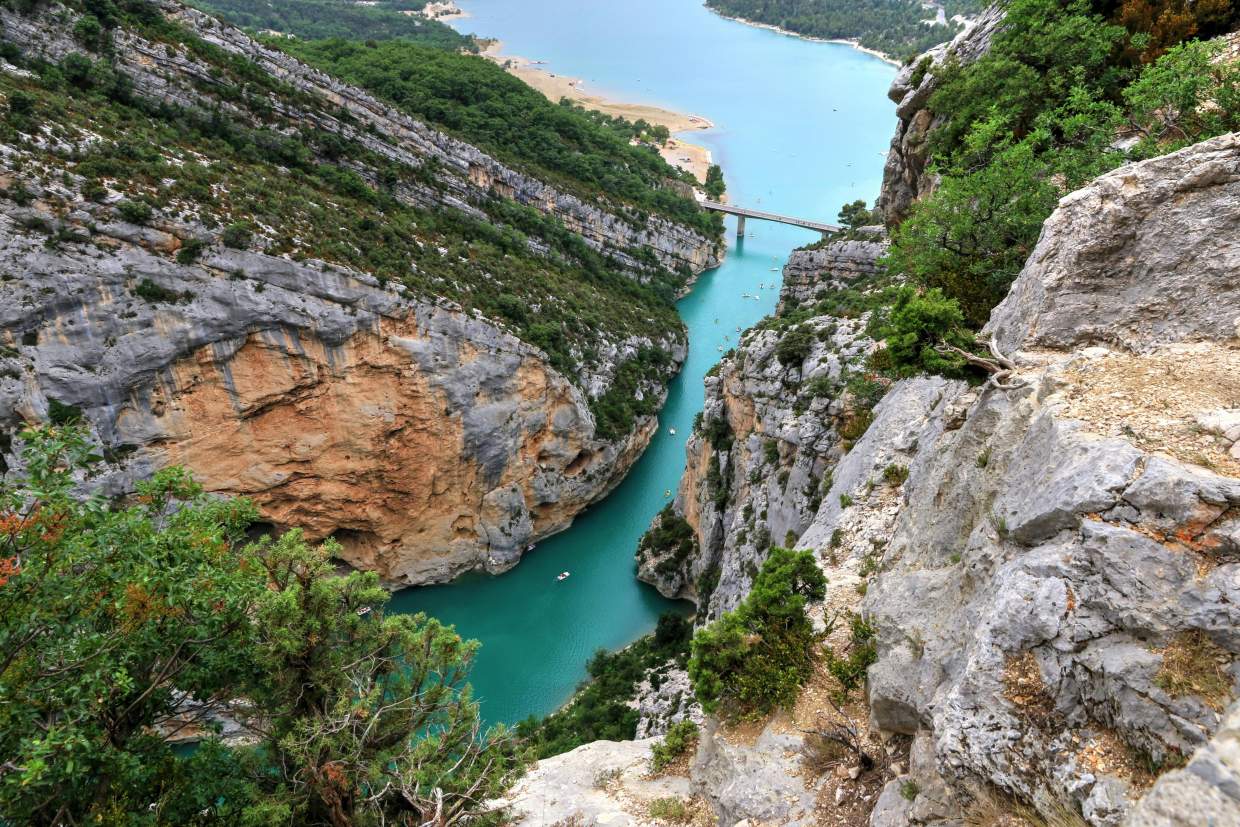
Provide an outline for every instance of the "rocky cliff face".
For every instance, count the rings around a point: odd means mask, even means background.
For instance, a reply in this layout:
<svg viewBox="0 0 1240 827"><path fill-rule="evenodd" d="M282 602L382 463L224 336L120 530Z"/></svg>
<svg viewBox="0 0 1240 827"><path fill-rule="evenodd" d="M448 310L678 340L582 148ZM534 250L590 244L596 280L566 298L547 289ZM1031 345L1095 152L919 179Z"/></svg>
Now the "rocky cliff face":
<svg viewBox="0 0 1240 827"><path fill-rule="evenodd" d="M85 219L62 222L90 239L48 250L43 235L23 229L34 221L61 221L34 208L0 211L0 269L22 275L0 284L0 327L6 338L0 374L0 421L46 419L51 405L77 410L91 425L117 468L107 483L117 494L159 466L183 463L209 490L252 497L274 525L303 527L312 538L337 538L346 560L400 583L440 581L475 566L498 572L516 563L527 544L565 527L577 511L606 492L645 446L654 423L646 421L619 443L593 439L594 422L584 393L547 365L545 355L485 320L381 286L367 275L315 262L294 262L260 253L213 248L194 265L176 265L149 248L176 236L120 223L85 229ZM161 300L141 297L143 280L159 286Z"/></svg>
<svg viewBox="0 0 1240 827"><path fill-rule="evenodd" d="M864 334L867 318L841 318L809 312L805 319L782 315L745 333L740 343L705 380L706 395L701 419L686 446L686 469L670 517L662 516L655 523L683 519L695 534L697 553L687 556L673 548L658 548L652 534L639 552L639 578L655 585L665 596L694 598L704 620L735 607L746 592L770 546L788 544L806 529L822 501L832 468L863 426L867 412L858 396L878 391L866 377L865 360L874 343ZM787 309L873 273L885 245L877 241L844 241L793 254L785 268L781 307ZM804 343L793 350L780 343L794 338Z"/></svg>
<svg viewBox="0 0 1240 827"><path fill-rule="evenodd" d="M112 30L114 63L90 65L72 34L76 12L51 3L24 15L0 8L0 36L30 59L63 60L72 54L101 77L127 77L119 98L142 103L122 112L101 92L63 97L56 129L31 128L0 151L0 471L19 461L15 434L25 423L83 417L112 468L98 483L118 495L163 465L185 464L210 491L252 497L273 528L302 527L312 539L334 538L346 562L377 571L392 585L444 581L468 569L505 570L533 543L559 530L617 483L649 441L666 379L684 359L684 333L671 311L628 327L595 325L556 358L511 334L514 327L442 298L435 286L467 303L474 292L495 293L533 273L561 278L574 262L554 240L575 230L619 279L645 280L665 268L694 271L717 261L717 241L662 218L645 216L602 197L587 200L556 189L185 6L168 1L158 8L177 28L156 43L131 26ZM332 201L340 191L314 183L344 177L374 201L419 207L398 252L360 250L350 226L383 222L388 206L359 217ZM493 224L496 199L510 199L554 218L555 233L511 233L525 247L477 261L465 217ZM623 427L602 428L597 412L627 365L645 366L654 353L655 368L624 379L624 392L647 402ZM113 119L179 135L158 153L108 132ZM332 245L352 267L307 257L302 240L341 225ZM371 251L379 262L399 261L417 279L375 278L364 270ZM277 142L290 136L314 173L277 165ZM4 95L21 92L34 74L4 63ZM114 171L124 153L158 156L144 159L132 181ZM249 128L266 143L212 152ZM192 125L208 110L221 124L208 140ZM339 157L315 157L324 134L341 139ZM240 240L227 234L240 216L249 220ZM181 195L182 178L199 183L192 197ZM245 165L245 173L231 178L218 170ZM526 295L529 313L545 312Z"/></svg>
<svg viewBox="0 0 1240 827"><path fill-rule="evenodd" d="M1060 203L1008 299L993 312L989 329L1017 360L1016 389L1006 390L929 377L897 381L873 410L873 421L853 445L826 452L821 502L791 544L816 551L830 585L818 618L858 610L877 632L877 661L869 668L863 706L835 708L818 675L793 709L739 730L708 724L687 778L724 824L867 823L873 827L1001 823L1178 826L1240 824L1235 728L1240 649L1237 591L1240 587L1240 299L1235 290L1236 195L1240 192L1240 135L1229 135L1107 174ZM751 501L783 514L768 480L777 469L755 464L749 441L766 437L773 394L747 366L765 332L751 332L710 385L708 396L736 428L726 457L760 473L735 475L719 510L700 466L710 448L697 436L677 508L698 530L704 559L761 559L734 537L743 527L725 521ZM814 720L851 718L881 769L814 765L815 746L805 734ZM730 587L722 576L708 610L724 605ZM840 630L829 626L828 645L841 652ZM685 576L659 582L684 589Z"/></svg>
<svg viewBox="0 0 1240 827"><path fill-rule="evenodd" d="M862 228L869 231L861 238L830 241L819 247L793 251L783 268L781 289L777 315L800 306L812 303L861 279L874 276L883 270L877 261L887 253L888 244L881 232L881 227Z"/></svg>
<svg viewBox="0 0 1240 827"><path fill-rule="evenodd" d="M938 84L933 70L951 60L966 65L982 57L989 49L991 40L1003 19L1002 7L997 5L991 7L950 42L932 49L901 69L891 86L887 96L897 104L897 126L887 156L882 187L877 204L889 228L901 222L914 202L932 192L937 183L927 169L930 133L941 123L927 105Z"/></svg>
<svg viewBox="0 0 1240 827"><path fill-rule="evenodd" d="M1234 269L1235 199L1240 190L1240 143L1230 135L1111 173L1061 202L1009 298L993 313L990 328L1021 357L1022 391L981 393L958 425L943 418L940 433L928 433L911 464L906 499L863 608L880 631L880 660L870 671L869 696L874 719L883 730L916 733L932 742L938 771L953 789L986 784L1049 810L1063 804L1096 825L1118 824L1159 772L1182 764L1215 733L1235 691L1240 640L1235 637L1240 466L1231 454L1240 349L1234 328L1240 305L1234 286L1210 275ZM1203 240L1155 259L1142 251L1171 224ZM1202 823L1188 812L1161 823ZM1115 225L1139 223L1138 231L1111 232ZM950 391L963 403L973 391Z"/></svg>

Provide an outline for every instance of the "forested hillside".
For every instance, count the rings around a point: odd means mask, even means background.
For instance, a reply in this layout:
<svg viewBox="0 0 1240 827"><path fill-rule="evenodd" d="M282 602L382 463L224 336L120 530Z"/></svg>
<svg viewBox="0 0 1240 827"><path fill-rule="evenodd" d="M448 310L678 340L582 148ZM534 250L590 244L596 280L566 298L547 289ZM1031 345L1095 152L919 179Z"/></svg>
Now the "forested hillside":
<svg viewBox="0 0 1240 827"><path fill-rule="evenodd" d="M921 0L708 0L707 5L725 15L772 25L806 36L828 39L855 39L863 46L903 60L950 39L961 27L950 19L957 15L973 16L986 5L982 0L949 0L942 4L946 20L936 24L937 9L924 9Z"/></svg>
<svg viewBox="0 0 1240 827"><path fill-rule="evenodd" d="M693 182L691 174L671 167L651 148L629 144L638 131L633 124L565 103L556 104L491 61L399 40L364 43L356 40L290 41L272 39L271 44L342 79L362 87L403 110L583 196L606 192L646 211L661 214L714 234L719 224L713 215L700 210L677 190L664 186L669 179Z"/></svg>
<svg viewBox="0 0 1240 827"><path fill-rule="evenodd" d="M194 5L236 25L255 31L273 31L283 35L306 39L345 37L374 40L400 38L440 48L477 50L472 39L457 32L445 24L417 14L426 4L423 0L402 0L377 2L365 5L347 0L265 0L258 2L243 0L201 0Z"/></svg>

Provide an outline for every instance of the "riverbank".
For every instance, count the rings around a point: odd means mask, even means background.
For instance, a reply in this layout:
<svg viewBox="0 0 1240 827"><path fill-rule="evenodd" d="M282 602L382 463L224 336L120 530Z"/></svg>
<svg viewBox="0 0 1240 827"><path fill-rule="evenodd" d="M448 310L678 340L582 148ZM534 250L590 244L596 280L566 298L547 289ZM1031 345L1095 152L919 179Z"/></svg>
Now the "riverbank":
<svg viewBox="0 0 1240 827"><path fill-rule="evenodd" d="M655 126L665 126L672 134L713 128L714 124L709 119L696 115L684 114L651 105L621 102L585 92L583 80L550 72L540 62L523 57L503 53L503 41L491 39L479 41L483 48L481 54L504 68L554 102L566 98L581 106L632 121L643 120ZM660 154L670 164L689 172L703 182L713 158L709 149L673 136L660 150Z"/></svg>
<svg viewBox="0 0 1240 827"><path fill-rule="evenodd" d="M875 57L887 63L897 67L903 67L903 62L884 52L863 46L854 38L821 38L803 34L775 25L720 13L708 6L711 12L724 19L740 23L757 28L770 30L783 35L812 42L841 44L850 46L858 51Z"/></svg>

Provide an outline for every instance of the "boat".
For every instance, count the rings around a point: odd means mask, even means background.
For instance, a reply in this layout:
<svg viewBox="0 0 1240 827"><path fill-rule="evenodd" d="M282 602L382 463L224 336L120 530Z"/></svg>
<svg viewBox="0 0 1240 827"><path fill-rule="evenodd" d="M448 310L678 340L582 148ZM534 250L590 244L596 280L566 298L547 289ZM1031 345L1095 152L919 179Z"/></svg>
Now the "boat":
<svg viewBox="0 0 1240 827"><path fill-rule="evenodd" d="M556 576L557 581L561 581L565 580L570 577L570 572L565 571Z"/></svg>
<svg viewBox="0 0 1240 827"><path fill-rule="evenodd" d="M669 434L672 435L676 435L676 430L674 427L670 428L669 429Z"/></svg>
<svg viewBox="0 0 1240 827"><path fill-rule="evenodd" d="M359 617L363 617L371 613L372 607L368 606L364 606L357 609L356 613Z"/></svg>
<svg viewBox="0 0 1240 827"><path fill-rule="evenodd" d="M533 551L535 548L535 544L531 544L527 546L526 551L527 553Z"/></svg>
<svg viewBox="0 0 1240 827"><path fill-rule="evenodd" d="M665 489L664 497L666 498L671 496L671 492L672 493L670 489Z"/></svg>

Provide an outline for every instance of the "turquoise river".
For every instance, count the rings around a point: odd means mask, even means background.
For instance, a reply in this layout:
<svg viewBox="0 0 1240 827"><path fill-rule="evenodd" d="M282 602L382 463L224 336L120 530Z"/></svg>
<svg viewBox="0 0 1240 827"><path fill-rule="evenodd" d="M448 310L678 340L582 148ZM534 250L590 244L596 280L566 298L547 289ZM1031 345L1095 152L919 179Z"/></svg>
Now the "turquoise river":
<svg viewBox="0 0 1240 827"><path fill-rule="evenodd" d="M896 67L845 45L806 41L718 17L695 0L457 0L470 16L453 22L459 30L503 40L505 53L546 61L546 70L584 79L586 91L623 101L650 104L710 118L715 128L681 136L708 147L724 169L731 202L758 209L832 222L843 202L877 196L887 144L894 128L894 108L885 94ZM486 721L497 724L551 711L565 701L585 675L585 663L597 648L617 649L652 630L659 613L690 608L664 599L635 578L634 552L641 534L677 487L684 466L684 445L703 400L703 377L744 330L774 311L782 262L794 247L814 241L814 232L750 220L747 237L737 245L730 220L727 262L703 275L678 308L688 328L690 348L686 365L672 384L657 437L614 493L579 517L570 529L541 543L512 570L500 576L468 575L448 585L403 590L394 597L395 610L426 612L456 626L458 632L483 644L471 678ZM570 570L570 579L557 583L556 573Z"/></svg>

